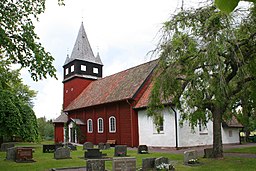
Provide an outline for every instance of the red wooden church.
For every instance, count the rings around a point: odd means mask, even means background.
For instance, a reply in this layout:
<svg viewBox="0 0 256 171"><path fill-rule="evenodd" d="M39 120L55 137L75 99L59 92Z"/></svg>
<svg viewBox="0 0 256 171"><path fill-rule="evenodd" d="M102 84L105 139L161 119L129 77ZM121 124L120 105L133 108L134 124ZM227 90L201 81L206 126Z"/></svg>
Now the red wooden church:
<svg viewBox="0 0 256 171"><path fill-rule="evenodd" d="M66 59L63 67L64 71L64 78L63 82L64 86L63 113L54 121L55 129L55 142L63 142L65 141L79 143L84 143L85 141L89 141L95 144L109 140L115 140L117 144L125 144L132 147L139 146L138 114L134 107L140 99L142 95L148 87L151 79L152 73L157 64L156 60L134 67L104 78L102 78L103 66L99 54L95 57L91 48L82 22L71 56ZM64 131L65 124L68 131ZM68 140L64 138L68 136Z"/></svg>

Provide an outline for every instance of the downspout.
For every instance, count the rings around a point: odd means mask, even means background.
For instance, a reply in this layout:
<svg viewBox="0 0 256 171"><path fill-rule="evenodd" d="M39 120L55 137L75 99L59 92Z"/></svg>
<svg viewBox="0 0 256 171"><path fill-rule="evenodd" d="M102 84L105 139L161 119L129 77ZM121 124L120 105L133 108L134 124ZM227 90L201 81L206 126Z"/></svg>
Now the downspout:
<svg viewBox="0 0 256 171"><path fill-rule="evenodd" d="M178 141L178 128L177 117L177 113L175 109L171 106L170 106L173 111L175 115L175 131L176 139L176 143L175 148L178 149L179 148Z"/></svg>

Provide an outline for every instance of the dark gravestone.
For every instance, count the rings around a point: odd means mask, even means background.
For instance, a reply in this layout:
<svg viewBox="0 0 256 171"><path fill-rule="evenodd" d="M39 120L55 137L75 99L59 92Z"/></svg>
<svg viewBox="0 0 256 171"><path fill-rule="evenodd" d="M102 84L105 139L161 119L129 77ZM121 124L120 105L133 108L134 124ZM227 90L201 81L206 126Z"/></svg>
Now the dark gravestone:
<svg viewBox="0 0 256 171"><path fill-rule="evenodd" d="M61 143L54 144L55 147L54 150L55 151L59 148L65 146Z"/></svg>
<svg viewBox="0 0 256 171"><path fill-rule="evenodd" d="M91 142L85 142L83 145L83 150L92 149L93 147L93 143Z"/></svg>
<svg viewBox="0 0 256 171"><path fill-rule="evenodd" d="M88 159L86 163L86 171L105 171L105 162L104 160L92 159Z"/></svg>
<svg viewBox="0 0 256 171"><path fill-rule="evenodd" d="M117 157L123 157L127 156L127 145L116 145L115 147L114 156Z"/></svg>
<svg viewBox="0 0 256 171"><path fill-rule="evenodd" d="M145 145L139 145L138 148L138 154L147 154L148 152L148 147Z"/></svg>
<svg viewBox="0 0 256 171"><path fill-rule="evenodd" d="M53 152L58 148L53 144L46 144L48 145L43 145L43 153L46 153Z"/></svg>
<svg viewBox="0 0 256 171"><path fill-rule="evenodd" d="M16 155L17 147L10 147L12 148L8 148L6 154L6 160L10 160L15 161L16 159Z"/></svg>
<svg viewBox="0 0 256 171"><path fill-rule="evenodd" d="M155 165L155 159L157 158L143 158L142 161L142 171L146 171L153 170Z"/></svg>
<svg viewBox="0 0 256 171"><path fill-rule="evenodd" d="M78 150L77 149L76 145L70 144L72 143L68 143L66 146L71 150L74 151Z"/></svg>
<svg viewBox="0 0 256 171"><path fill-rule="evenodd" d="M113 158L112 171L136 171L136 158L132 157L124 157L120 158Z"/></svg>
<svg viewBox="0 0 256 171"><path fill-rule="evenodd" d="M17 147L16 150L16 162L34 162L33 157L33 149L31 148L27 148Z"/></svg>
<svg viewBox="0 0 256 171"><path fill-rule="evenodd" d="M193 150L189 150L191 151L185 151L184 154L184 164L186 165L196 163L198 159L198 156L197 151Z"/></svg>
<svg viewBox="0 0 256 171"><path fill-rule="evenodd" d="M98 147L100 150L104 150L105 148L105 143L100 143L99 142Z"/></svg>
<svg viewBox="0 0 256 171"><path fill-rule="evenodd" d="M8 148L14 147L14 143L2 143L1 146L1 150L2 152L6 152Z"/></svg>
<svg viewBox="0 0 256 171"><path fill-rule="evenodd" d="M65 147L61 147L57 149L54 153L54 158L57 159L67 159L71 158L70 155L70 149Z"/></svg>
<svg viewBox="0 0 256 171"><path fill-rule="evenodd" d="M211 148L208 148L204 149L204 158L213 158L213 149Z"/></svg>
<svg viewBox="0 0 256 171"><path fill-rule="evenodd" d="M109 143L105 143L105 149L110 149L111 145Z"/></svg>
<svg viewBox="0 0 256 171"><path fill-rule="evenodd" d="M95 158L99 158L98 159L102 158L102 152L100 152L100 150L96 148L90 148L92 149L87 149L87 151L85 151L84 156L86 158L90 158L88 159L93 158L91 159Z"/></svg>

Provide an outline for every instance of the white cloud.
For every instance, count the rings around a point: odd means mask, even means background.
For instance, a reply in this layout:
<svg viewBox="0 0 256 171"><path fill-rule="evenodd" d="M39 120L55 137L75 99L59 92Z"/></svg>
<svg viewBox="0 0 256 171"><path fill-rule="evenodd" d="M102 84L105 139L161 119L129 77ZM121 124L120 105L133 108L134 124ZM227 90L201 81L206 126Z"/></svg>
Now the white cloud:
<svg viewBox="0 0 256 171"><path fill-rule="evenodd" d="M129 0L124 1L116 0L72 0L74 1L66 0L66 6L58 6L57 1L49 0L46 3L46 12L40 16L40 22L36 24L36 30L45 49L51 53L55 59L54 64L57 70L58 80L52 78L34 83L27 72L21 72L24 79L24 83L28 84L31 88L37 90L38 94L35 100L35 105L34 110L38 118L44 116L48 119L56 118L60 113L62 107L63 97L63 88L62 81L63 77L62 70L62 66L66 58L67 54L71 54L72 49L74 45L77 34L83 20L86 32L95 55L99 49L101 58L104 64L103 71L104 76L112 74L142 63L150 59L147 53L155 48L156 41L154 39L163 22L167 20L170 14L174 11L177 6L177 0L163 0L159 1L153 0Z"/></svg>

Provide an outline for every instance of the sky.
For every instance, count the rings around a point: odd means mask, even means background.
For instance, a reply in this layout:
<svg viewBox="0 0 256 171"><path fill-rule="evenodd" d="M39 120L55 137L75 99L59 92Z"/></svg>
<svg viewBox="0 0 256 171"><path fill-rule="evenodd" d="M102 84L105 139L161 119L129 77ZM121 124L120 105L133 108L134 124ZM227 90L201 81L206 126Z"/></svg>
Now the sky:
<svg viewBox="0 0 256 171"><path fill-rule="evenodd" d="M103 77L110 75L151 60L151 55L146 55L150 51L155 49L159 39L159 31L163 22L167 21L170 16L181 3L176 0L86 0L65 0L65 6L58 6L57 0L46 0L46 12L40 15L40 20L35 24L36 28L35 30L40 38L40 41L47 51L55 58L54 65L57 70L57 74L58 80L51 78L35 82L31 79L29 73L24 68L22 71L23 82L31 87L30 88L37 91L37 96L34 100L34 110L37 117L45 117L48 119L54 119L59 116L62 108L63 96L63 65L67 55L71 55L72 50L82 21L83 22L90 44L95 55L99 52L103 65Z"/></svg>

